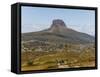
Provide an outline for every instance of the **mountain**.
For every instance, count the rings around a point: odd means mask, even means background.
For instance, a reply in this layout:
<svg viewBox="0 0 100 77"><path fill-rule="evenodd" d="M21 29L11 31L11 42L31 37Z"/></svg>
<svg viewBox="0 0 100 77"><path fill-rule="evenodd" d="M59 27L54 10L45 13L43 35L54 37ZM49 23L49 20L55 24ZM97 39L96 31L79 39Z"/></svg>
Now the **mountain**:
<svg viewBox="0 0 100 77"><path fill-rule="evenodd" d="M35 32L22 33L22 41L40 41L44 42L42 41L46 42L59 43L78 43L82 44L87 43L94 43L95 42L94 38L95 39L94 37L85 33L79 32L70 28L67 27L63 20L57 19L53 20L53 21L50 28L46 29L41 31Z"/></svg>
<svg viewBox="0 0 100 77"><path fill-rule="evenodd" d="M35 32L22 33L21 44L21 69L22 71L33 70L38 70L53 69L70 68L88 67L95 67L95 40L94 42L95 38L94 37L85 33L79 32L68 27L67 26L63 20L57 19L55 21L54 19L50 27L51 28L46 29L41 31Z"/></svg>

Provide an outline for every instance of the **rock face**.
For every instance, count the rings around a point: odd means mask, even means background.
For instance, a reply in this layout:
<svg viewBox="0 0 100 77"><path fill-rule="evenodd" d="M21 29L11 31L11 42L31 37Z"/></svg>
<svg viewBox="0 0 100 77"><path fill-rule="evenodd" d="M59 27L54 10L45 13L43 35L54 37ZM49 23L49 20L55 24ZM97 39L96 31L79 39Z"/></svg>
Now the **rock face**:
<svg viewBox="0 0 100 77"><path fill-rule="evenodd" d="M66 26L63 20L57 19L55 20L53 20L52 27L55 26L59 26L66 27Z"/></svg>
<svg viewBox="0 0 100 77"><path fill-rule="evenodd" d="M67 29L66 25L63 20L57 19L55 19L55 21L54 19L50 28L50 32L61 32L66 30L64 29Z"/></svg>

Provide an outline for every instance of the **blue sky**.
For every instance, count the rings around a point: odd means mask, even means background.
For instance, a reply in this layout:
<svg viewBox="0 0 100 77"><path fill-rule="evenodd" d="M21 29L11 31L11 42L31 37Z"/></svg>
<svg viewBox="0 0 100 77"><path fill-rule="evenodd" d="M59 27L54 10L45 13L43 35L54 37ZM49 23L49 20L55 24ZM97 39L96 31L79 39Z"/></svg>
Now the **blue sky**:
<svg viewBox="0 0 100 77"><path fill-rule="evenodd" d="M85 10L71 9L67 9L51 8L36 7L22 6L21 18L22 24L21 23L22 27L22 33L30 32L34 32L49 28L51 26L52 22L52 20L57 19L61 19L65 22L67 27L71 28L80 32L86 33L94 36L95 34L95 11L91 10Z"/></svg>

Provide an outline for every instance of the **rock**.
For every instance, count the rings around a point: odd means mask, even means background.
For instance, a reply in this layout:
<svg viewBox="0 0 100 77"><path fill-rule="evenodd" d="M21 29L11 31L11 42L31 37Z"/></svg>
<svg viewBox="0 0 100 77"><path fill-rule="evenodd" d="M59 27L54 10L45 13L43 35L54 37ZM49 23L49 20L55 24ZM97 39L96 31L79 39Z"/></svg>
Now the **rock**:
<svg viewBox="0 0 100 77"><path fill-rule="evenodd" d="M52 26L59 26L66 27L66 26L63 20L58 19L54 19L56 20L53 20Z"/></svg>
<svg viewBox="0 0 100 77"><path fill-rule="evenodd" d="M66 25L63 20L58 19L54 19L56 20L53 20L50 30L50 32L62 32L66 30L67 29Z"/></svg>

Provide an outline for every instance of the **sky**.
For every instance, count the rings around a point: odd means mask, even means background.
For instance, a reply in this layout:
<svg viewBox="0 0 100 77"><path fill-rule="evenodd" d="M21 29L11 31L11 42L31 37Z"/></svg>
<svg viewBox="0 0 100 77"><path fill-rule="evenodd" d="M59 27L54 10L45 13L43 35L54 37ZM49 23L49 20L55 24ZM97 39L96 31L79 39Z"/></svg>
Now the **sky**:
<svg viewBox="0 0 100 77"><path fill-rule="evenodd" d="M54 8L50 8L38 7L22 6L21 9L21 18L22 24L21 22L22 28L22 33L30 32L34 32L46 29L50 27L52 23L53 20L55 19L59 19L63 20L68 28L71 28L80 32L86 33L90 35L95 36L95 11L93 10L86 10L74 9L70 9Z"/></svg>

